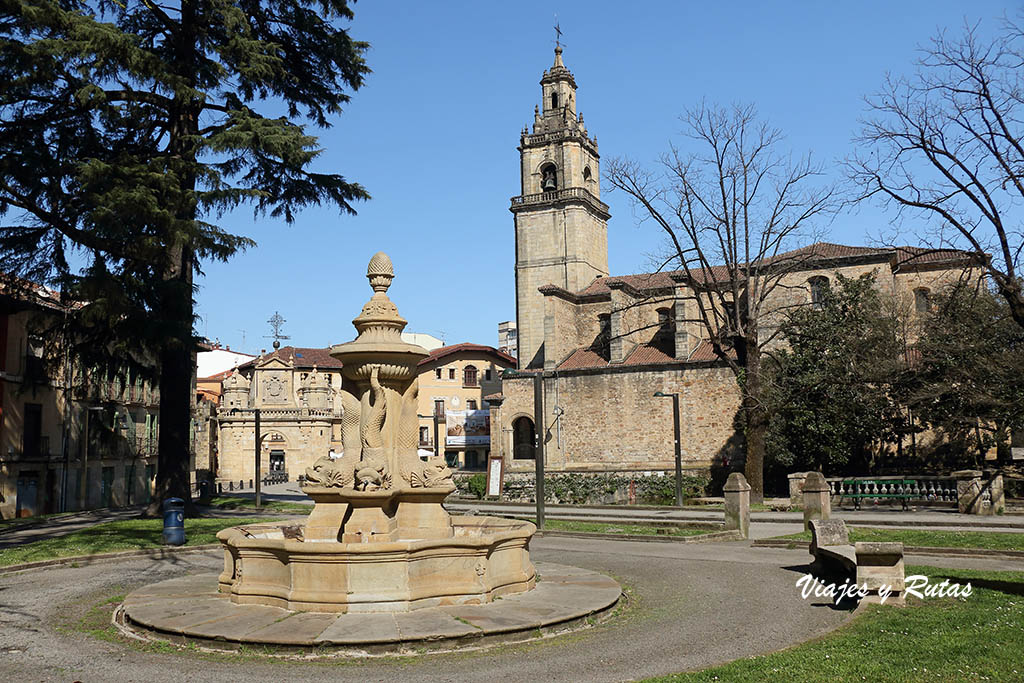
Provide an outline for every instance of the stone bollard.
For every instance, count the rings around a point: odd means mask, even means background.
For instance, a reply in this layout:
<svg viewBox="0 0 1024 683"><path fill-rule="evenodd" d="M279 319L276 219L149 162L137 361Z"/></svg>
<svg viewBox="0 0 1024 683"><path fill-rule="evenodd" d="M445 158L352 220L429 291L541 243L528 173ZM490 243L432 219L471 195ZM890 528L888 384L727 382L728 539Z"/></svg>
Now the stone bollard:
<svg viewBox="0 0 1024 683"><path fill-rule="evenodd" d="M997 472L986 472L988 479L986 485L990 493L991 501L990 514L999 515L1004 514L1006 505L1005 500L1003 477L1001 473Z"/></svg>
<svg viewBox="0 0 1024 683"><path fill-rule="evenodd" d="M796 472L788 475L789 487L789 492L791 505L797 506L802 504L802 488L807 476L808 472Z"/></svg>
<svg viewBox="0 0 1024 683"><path fill-rule="evenodd" d="M815 519L827 520L831 518L831 497L830 487L821 472L809 472L803 485L803 518L805 530L810 530L810 520Z"/></svg>
<svg viewBox="0 0 1024 683"><path fill-rule="evenodd" d="M903 542L856 542L855 547L857 570L857 585L867 588L868 594L862 599L863 603L881 603L880 587L887 587L889 593L884 604L899 606L905 606L905 576L903 556Z"/></svg>
<svg viewBox="0 0 1024 683"><path fill-rule="evenodd" d="M750 486L742 473L734 472L729 475L723 490L725 501L725 517L724 530L739 530L743 538L749 538L750 508Z"/></svg>
<svg viewBox="0 0 1024 683"><path fill-rule="evenodd" d="M956 480L958 504L958 512L964 514L972 514L977 515L984 514L982 506L982 483L980 470L962 470L951 474Z"/></svg>

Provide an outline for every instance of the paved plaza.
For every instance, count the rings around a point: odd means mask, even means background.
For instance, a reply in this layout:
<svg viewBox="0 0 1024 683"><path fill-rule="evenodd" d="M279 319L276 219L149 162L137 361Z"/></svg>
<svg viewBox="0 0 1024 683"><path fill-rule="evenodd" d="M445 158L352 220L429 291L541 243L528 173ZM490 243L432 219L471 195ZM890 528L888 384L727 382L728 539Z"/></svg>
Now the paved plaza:
<svg viewBox="0 0 1024 683"><path fill-rule="evenodd" d="M600 572L620 581L626 592L625 604L610 620L583 631L527 643L453 653L367 659L347 657L330 662L266 662L256 657L230 659L141 649L92 637L68 626L101 603L157 581L219 571L223 563L221 551L185 554L164 559L141 558L74 567L60 566L5 575L0 580L0 680L93 680L126 681L238 680L240 672L269 680L384 680L423 681L492 680L619 681L700 668L742 657L777 650L830 631L851 617L818 600L802 600L795 585L810 558L804 550L754 549L744 542L693 545L552 537L533 539L530 555L539 563L552 562ZM951 568L1020 570L1017 560L919 557L910 556L906 561Z"/></svg>

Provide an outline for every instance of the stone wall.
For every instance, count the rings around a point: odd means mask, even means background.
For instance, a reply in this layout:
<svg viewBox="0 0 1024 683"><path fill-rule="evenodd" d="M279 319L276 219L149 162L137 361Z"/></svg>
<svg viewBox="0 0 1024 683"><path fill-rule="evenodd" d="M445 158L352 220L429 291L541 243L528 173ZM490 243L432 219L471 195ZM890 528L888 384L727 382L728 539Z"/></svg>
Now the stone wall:
<svg viewBox="0 0 1024 683"><path fill-rule="evenodd" d="M671 470L674 466L673 424L671 399L653 397L656 391L680 393L680 427L684 470L707 473L713 464L734 460L742 453L742 441L734 426L740 397L733 374L725 367L693 364L633 367L562 372L545 379L545 414L544 435L548 471L602 471ZM502 453L509 471L533 471L534 461L511 459L511 423L519 416L533 417L533 377L521 372L503 380L504 401L492 422L492 451ZM555 405L565 410L561 417L555 417ZM501 429L501 449L493 448Z"/></svg>

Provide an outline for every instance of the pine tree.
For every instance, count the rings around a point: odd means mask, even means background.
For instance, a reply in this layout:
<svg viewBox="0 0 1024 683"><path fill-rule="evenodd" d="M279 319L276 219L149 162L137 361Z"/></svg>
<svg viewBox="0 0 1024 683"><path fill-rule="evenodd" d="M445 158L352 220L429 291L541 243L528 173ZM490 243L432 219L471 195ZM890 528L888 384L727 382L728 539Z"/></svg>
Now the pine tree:
<svg viewBox="0 0 1024 683"><path fill-rule="evenodd" d="M328 127L369 71L363 57L368 44L351 39L346 26L353 16L347 0L177 0L0 0L0 217L0 256L6 272L59 288L75 302L69 335L85 368L155 361L161 399L157 500L173 495L189 498L188 474L195 275L207 259L223 260L254 243L249 238L228 233L214 222L227 210L249 202L257 212L293 222L296 210L312 204L331 203L352 214L354 202L369 198L364 188L337 174L310 170L321 150L300 119L318 128Z"/></svg>

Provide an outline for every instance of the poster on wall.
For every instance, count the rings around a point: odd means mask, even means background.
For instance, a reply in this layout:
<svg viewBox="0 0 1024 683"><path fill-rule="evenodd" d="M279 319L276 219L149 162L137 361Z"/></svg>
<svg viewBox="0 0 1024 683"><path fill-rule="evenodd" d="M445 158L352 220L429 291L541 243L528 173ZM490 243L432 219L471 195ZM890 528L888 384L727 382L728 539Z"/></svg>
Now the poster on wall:
<svg viewBox="0 0 1024 683"><path fill-rule="evenodd" d="M490 414L489 410L446 411L446 444L450 446L489 445L490 439Z"/></svg>

